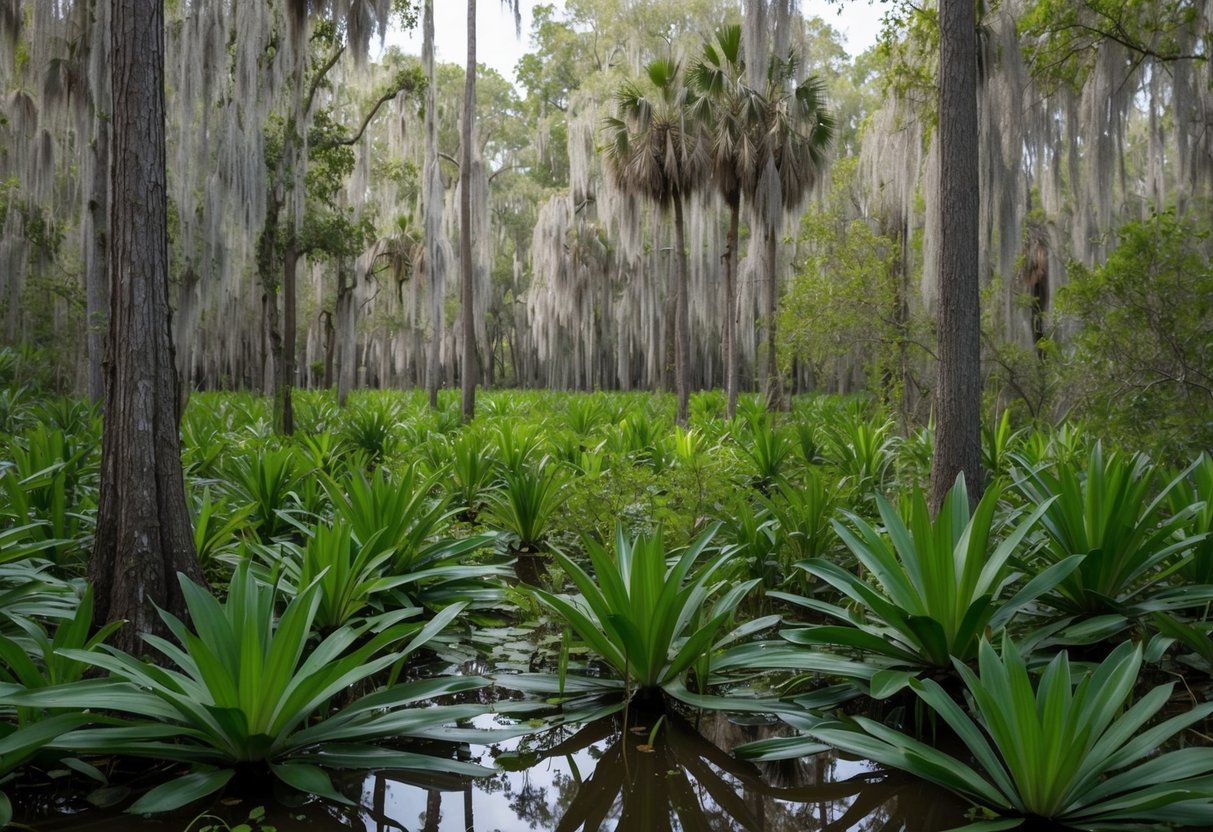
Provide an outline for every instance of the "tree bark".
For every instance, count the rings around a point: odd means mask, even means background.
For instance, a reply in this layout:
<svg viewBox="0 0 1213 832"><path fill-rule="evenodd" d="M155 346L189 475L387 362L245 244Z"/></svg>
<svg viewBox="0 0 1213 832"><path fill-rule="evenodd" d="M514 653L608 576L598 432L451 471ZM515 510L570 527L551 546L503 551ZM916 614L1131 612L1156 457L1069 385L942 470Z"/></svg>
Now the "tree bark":
<svg viewBox="0 0 1213 832"><path fill-rule="evenodd" d="M677 398L677 422L684 427L689 423L689 389L690 385L689 354L690 350L688 300L688 262L685 239L685 220L681 194L676 193L673 200L675 224L675 368L675 386Z"/></svg>
<svg viewBox="0 0 1213 832"><path fill-rule="evenodd" d="M970 501L977 502L983 490L980 447L980 320L978 274L978 202L976 18L974 0L940 0L940 93L939 114L941 223L938 325L939 358L935 400L936 429L931 474L930 505L936 512L959 474L965 475Z"/></svg>
<svg viewBox="0 0 1213 832"><path fill-rule="evenodd" d="M284 248L283 281L282 285L283 305L283 320L279 354L276 358L277 373L275 386L274 419L276 432L288 436L294 433L293 406L293 391L297 328L297 314L296 291L298 264L300 257L296 233L290 232Z"/></svg>
<svg viewBox="0 0 1213 832"><path fill-rule="evenodd" d="M88 392L91 402L102 403L105 390L103 364L106 338L108 297L107 284L107 237L109 221L109 135L108 114L95 118L94 153L94 177L88 205L90 231L86 236L86 304L88 372Z"/></svg>
<svg viewBox="0 0 1213 832"><path fill-rule="evenodd" d="M427 366L427 385L430 407L437 410L441 371L439 364L444 320L441 288L443 283L440 242L439 238L442 232L443 187L439 170L439 159L437 147L436 80L434 56L434 0L424 0L422 61L427 80L425 95L424 201L425 271L431 297L431 336Z"/></svg>
<svg viewBox="0 0 1213 832"><path fill-rule="evenodd" d="M474 317L474 271L471 234L471 181L474 152L473 133L475 107L476 55L476 0L467 0L467 57L462 126L460 180L460 254L461 276L461 325L463 333L463 344L461 366L462 398L462 417L465 424L473 419L475 410L475 390L477 379L475 322Z"/></svg>
<svg viewBox="0 0 1213 832"><path fill-rule="evenodd" d="M96 593L95 622L127 620L112 643L137 655L145 653L141 634L166 631L155 607L183 617L185 606L176 573L180 572L201 583L186 501L180 455L177 380L170 330L165 152L164 54L164 0L115 0L112 13L112 218L109 263L111 286L110 326L107 341L105 409L99 510L89 575Z"/></svg>
<svg viewBox="0 0 1213 832"><path fill-rule="evenodd" d="M737 331L738 304L736 287L737 273L737 252L739 232L740 191L729 196L728 203L730 218L726 241L725 284L725 307L723 327L723 344L725 371L725 385L727 401L726 415L729 420L735 418L738 393Z"/></svg>
<svg viewBox="0 0 1213 832"><path fill-rule="evenodd" d="M95 0L93 7L92 59L90 69L94 100L93 180L88 205L88 230L84 237L86 271L85 280L87 338L87 378L89 399L96 404L102 404L105 392L103 367L108 304L107 241L109 226L109 143L111 110L110 45L110 3Z"/></svg>
<svg viewBox="0 0 1213 832"><path fill-rule="evenodd" d="M765 288L765 305L764 314L767 332L767 344L765 397L767 410L774 412L784 410L784 400L782 378L778 368L777 351L777 319L776 315L778 294L777 265L778 252L777 247L778 234L777 229L778 219L770 219L766 234L766 238L768 277Z"/></svg>

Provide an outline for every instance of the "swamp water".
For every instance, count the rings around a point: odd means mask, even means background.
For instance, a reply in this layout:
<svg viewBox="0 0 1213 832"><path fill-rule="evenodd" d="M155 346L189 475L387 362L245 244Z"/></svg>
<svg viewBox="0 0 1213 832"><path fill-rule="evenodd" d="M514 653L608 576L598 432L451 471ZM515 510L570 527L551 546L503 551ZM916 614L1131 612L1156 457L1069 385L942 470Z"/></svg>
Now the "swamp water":
<svg viewBox="0 0 1213 832"><path fill-rule="evenodd" d="M154 818L140 818L88 807L82 799L39 799L38 794L18 794L18 821L35 830L86 830L126 832L134 828L172 832L222 832L244 822L258 805L266 810L265 820L252 823L252 832L270 824L280 832L299 830L366 830L370 832L660 832L804 832L854 830L898 830L920 832L949 829L964 823L966 806L947 793L905 775L827 753L800 760L757 764L738 760L725 749L781 733L777 723L706 712L695 722L671 713L657 720L632 712L625 730L622 714L585 724L546 730L490 746L464 745L456 750L460 758L499 769L493 777L472 779L443 775L383 772L337 779L345 793L363 804L359 808L326 806L312 800L290 807L290 796L245 797L223 801L204 817L197 810ZM496 727L488 716L477 727Z"/></svg>

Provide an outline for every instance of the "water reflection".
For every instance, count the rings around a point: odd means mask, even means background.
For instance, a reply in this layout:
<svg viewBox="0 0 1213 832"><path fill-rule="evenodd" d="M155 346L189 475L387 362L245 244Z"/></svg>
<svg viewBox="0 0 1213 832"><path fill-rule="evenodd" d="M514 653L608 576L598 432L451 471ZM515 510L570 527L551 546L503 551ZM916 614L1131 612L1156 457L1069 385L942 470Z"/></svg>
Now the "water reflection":
<svg viewBox="0 0 1213 832"><path fill-rule="evenodd" d="M494 777L470 780L452 775L409 772L350 773L342 788L362 806L342 807L307 800L297 793L231 794L200 818L197 809L147 820L89 807L82 795L64 797L51 807L17 791L21 823L40 832L53 830L131 832L131 826L175 832L240 825L254 805L267 808L266 822L281 832L360 830L368 832L838 832L842 830L932 832L963 825L965 806L943 791L898 773L883 771L869 763L826 754L793 761L756 764L735 759L726 749L785 731L779 724L747 723L718 714L704 714L697 724L673 714L658 716L633 712L575 727L560 727L490 747L444 745L430 750L502 768ZM476 727L495 727L491 716Z"/></svg>
<svg viewBox="0 0 1213 832"><path fill-rule="evenodd" d="M799 761L754 764L738 760L722 749L771 735L771 726L739 724L719 715L705 716L699 727L674 714L661 718L633 713L626 728L621 717L602 719L575 730L564 728L515 741L508 750L486 749L481 762L514 768L487 780L447 784L407 782L382 774L367 778L366 787L379 820L368 823L367 830L405 829L412 832L663 832L710 830L714 832L835 832L842 830L901 830L913 832L948 829L963 824L965 807L947 794L905 776L827 754Z"/></svg>

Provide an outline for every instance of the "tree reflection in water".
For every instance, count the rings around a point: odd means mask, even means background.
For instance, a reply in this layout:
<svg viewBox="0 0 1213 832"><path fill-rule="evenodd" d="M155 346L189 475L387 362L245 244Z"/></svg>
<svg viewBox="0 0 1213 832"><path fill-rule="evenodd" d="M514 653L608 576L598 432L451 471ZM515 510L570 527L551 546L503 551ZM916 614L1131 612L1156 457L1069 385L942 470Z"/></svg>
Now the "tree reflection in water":
<svg viewBox="0 0 1213 832"><path fill-rule="evenodd" d="M367 779L375 800L367 830L405 829L409 832L724 832L838 832L842 830L928 832L963 825L965 805L935 787L863 761L848 761L828 752L800 760L757 764L738 760L725 750L772 734L774 726L737 724L721 714L705 714L698 728L676 713L644 714L632 710L626 730L621 715L597 720L578 729L560 728L512 741L507 751L486 749L480 761L489 766L496 760L505 771L486 780L452 782L453 778L421 782L411 776L407 783L385 772Z"/></svg>

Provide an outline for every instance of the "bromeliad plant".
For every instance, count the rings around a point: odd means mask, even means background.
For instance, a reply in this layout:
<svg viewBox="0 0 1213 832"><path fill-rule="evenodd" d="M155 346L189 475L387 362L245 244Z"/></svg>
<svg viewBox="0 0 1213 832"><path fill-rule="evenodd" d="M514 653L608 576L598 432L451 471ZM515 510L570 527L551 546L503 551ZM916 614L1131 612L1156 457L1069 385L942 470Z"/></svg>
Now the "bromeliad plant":
<svg viewBox="0 0 1213 832"><path fill-rule="evenodd" d="M847 512L850 526L834 521L834 527L868 575L864 578L820 557L797 564L813 576L831 585L853 602L850 608L783 592L770 594L836 619L842 624L784 631L783 637L798 645L832 644L891 659L891 666L913 671L950 669L954 660L966 661L975 658L983 633L1000 631L1016 611L1051 588L1080 565L1081 556L1067 557L1032 578L1010 597L1005 597L1020 578L1012 566L1012 557L1023 540L1052 502L1047 500L1023 520L991 551L1001 490L996 484L987 490L972 514L963 476L949 492L936 518L932 520L923 494L914 492L905 519L882 497L875 498L885 530L884 534L856 515Z"/></svg>
<svg viewBox="0 0 1213 832"><path fill-rule="evenodd" d="M163 669L108 646L99 651L65 650L63 655L108 672L109 676L36 689L0 684L0 704L31 708L88 710L121 716L94 716L92 726L64 733L46 747L83 753L144 757L190 764L194 771L150 790L128 810L136 813L167 811L220 790L234 776L237 766L259 764L288 785L341 802L350 802L334 788L323 767L426 769L480 776L489 772L480 766L368 744L386 738L439 736L447 723L482 714L483 705L429 705L433 698L481 688L489 682L479 677L448 677L386 685L338 707L334 700L401 664L414 651L442 631L464 608L454 604L423 625L404 620L415 610L399 611L371 622L342 626L315 644L310 637L321 597L318 583L305 588L277 616L275 589L257 581L250 570L242 566L234 574L227 599L221 602L185 578L180 579L194 629L167 613L160 614L177 643L150 634L144 637L167 661Z"/></svg>
<svg viewBox="0 0 1213 832"><path fill-rule="evenodd" d="M1064 577L1045 599L1064 611L1082 617L1109 615L1133 617L1157 610L1174 609L1202 605L1213 599L1213 586L1171 588L1168 580L1195 559L1195 547L1204 537L1185 532L1202 505L1199 501L1173 513L1166 510L1168 497L1182 480L1182 474L1155 493L1155 471L1144 456L1105 455L1098 442L1089 454L1085 474L1075 465L1058 463L1052 467L1023 468L1015 487L1033 504L1046 507L1041 520L1047 539L1041 554L1046 563L1057 564L1077 554L1085 556L1080 567Z"/></svg>
<svg viewBox="0 0 1213 832"><path fill-rule="evenodd" d="M1013 642L1004 635L1001 659L987 640L980 645L978 675L961 662L955 663L971 699L972 717L934 680L912 680L913 691L961 738L972 759L960 759L870 719L856 717L845 722L828 722L809 729L811 738L933 781L1006 818L976 823L967 828L988 832L1019 827L1028 819L1043 819L1078 829L1141 827L1151 825L1208 827L1213 821L1213 748L1198 746L1158 753L1158 749L1182 731L1213 713L1213 702L1158 722L1153 721L1170 700L1173 684L1162 685L1129 703L1144 655L1141 648L1125 641L1089 673L1074 674L1065 652L1051 660L1035 685ZM811 749L805 737L743 746L743 756L773 759Z"/></svg>
<svg viewBox="0 0 1213 832"><path fill-rule="evenodd" d="M628 540L617 526L613 553L594 541L585 540L593 571L593 577L574 561L558 552L555 558L580 592L575 596L562 596L531 587L530 592L578 634L591 650L624 679L627 686L649 694L663 688L675 696L683 692L682 679L693 666L706 679L701 662L706 655L753 632L772 626L779 617L760 618L738 627L733 626L733 612L758 580L735 584L718 596L723 583L715 579L732 550L719 551L696 568L696 564L708 549L717 527L709 528L680 553L668 559L660 534Z"/></svg>

